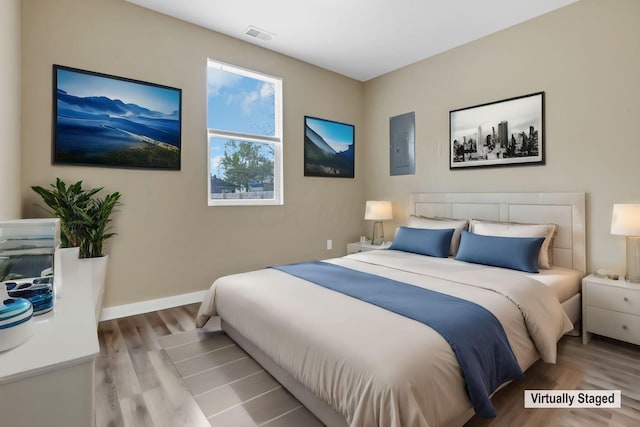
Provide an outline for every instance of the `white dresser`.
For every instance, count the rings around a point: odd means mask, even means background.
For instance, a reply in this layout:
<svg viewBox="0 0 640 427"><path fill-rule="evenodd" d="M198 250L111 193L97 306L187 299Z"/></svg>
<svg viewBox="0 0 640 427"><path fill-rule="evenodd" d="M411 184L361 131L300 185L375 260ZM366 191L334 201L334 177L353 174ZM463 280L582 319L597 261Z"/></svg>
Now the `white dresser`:
<svg viewBox="0 0 640 427"><path fill-rule="evenodd" d="M50 427L89 427L95 425L95 411L94 368L99 349L96 314L101 306L102 289L92 289L93 277L96 273L92 260L78 260L76 249L59 249L56 256L55 285L58 292L53 311L33 318L33 334L25 343L0 354L0 425L15 427L45 426Z"/></svg>
<svg viewBox="0 0 640 427"><path fill-rule="evenodd" d="M586 344L589 340L592 333L640 345L640 284L632 283L622 280L615 280L589 275L582 280L583 321L583 343Z"/></svg>

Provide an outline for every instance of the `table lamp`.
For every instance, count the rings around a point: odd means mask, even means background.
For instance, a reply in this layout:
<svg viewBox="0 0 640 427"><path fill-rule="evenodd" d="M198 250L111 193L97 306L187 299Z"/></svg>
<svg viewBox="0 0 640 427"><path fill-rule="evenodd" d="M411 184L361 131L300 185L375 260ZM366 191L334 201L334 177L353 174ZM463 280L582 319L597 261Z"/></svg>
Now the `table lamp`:
<svg viewBox="0 0 640 427"><path fill-rule="evenodd" d="M380 245L384 243L383 220L392 220L392 205L390 201L367 201L365 211L365 220L370 220L374 221L372 240L372 245Z"/></svg>
<svg viewBox="0 0 640 427"><path fill-rule="evenodd" d="M626 280L630 282L640 283L640 204L614 204L613 208L611 228L611 234L626 236Z"/></svg>

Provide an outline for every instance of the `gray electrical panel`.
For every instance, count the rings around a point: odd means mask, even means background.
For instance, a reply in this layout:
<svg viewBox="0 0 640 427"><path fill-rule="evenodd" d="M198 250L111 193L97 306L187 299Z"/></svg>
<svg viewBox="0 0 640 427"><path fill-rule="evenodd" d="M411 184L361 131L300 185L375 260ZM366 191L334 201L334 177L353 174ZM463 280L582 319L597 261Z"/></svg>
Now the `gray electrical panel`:
<svg viewBox="0 0 640 427"><path fill-rule="evenodd" d="M390 118L390 175L409 175L415 173L415 112L410 112Z"/></svg>

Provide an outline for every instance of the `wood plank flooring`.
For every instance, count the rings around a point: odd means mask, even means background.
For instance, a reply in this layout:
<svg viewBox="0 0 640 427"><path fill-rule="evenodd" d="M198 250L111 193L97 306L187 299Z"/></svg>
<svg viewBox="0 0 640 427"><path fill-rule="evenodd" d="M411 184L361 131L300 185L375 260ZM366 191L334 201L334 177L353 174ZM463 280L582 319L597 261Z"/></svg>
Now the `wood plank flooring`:
<svg viewBox="0 0 640 427"><path fill-rule="evenodd" d="M217 351L205 350L193 358L193 348L189 348L189 335L196 335L194 320L198 304L184 306L100 323L99 334L101 352L96 363L96 427L188 426L193 427L207 426L234 427L249 425L284 426L312 426L319 425L305 408L297 406L296 400L229 339L221 333L215 340L205 340L212 347ZM560 340L558 364L552 365L538 362L526 372L523 379L510 384L492 398L499 416L494 419L472 418L465 426L579 426L584 427L617 426L640 426L640 347L603 338L595 337L584 347L579 337L565 337ZM527 389L620 389L622 393L622 409L523 409L523 392Z"/></svg>
<svg viewBox="0 0 640 427"><path fill-rule="evenodd" d="M218 427L234 426L297 427L321 427L322 423L221 330L217 324L211 327L210 322L207 326L212 332L194 331L187 331L160 338L159 340L185 384L211 425Z"/></svg>
<svg viewBox="0 0 640 427"><path fill-rule="evenodd" d="M158 341L160 337L187 330L195 330L194 318L197 311L197 304L99 323L98 332L101 351L96 363L96 427L130 427L157 426L177 427L182 426L197 427L210 425L190 393L184 386L172 363Z"/></svg>
<svg viewBox="0 0 640 427"><path fill-rule="evenodd" d="M495 394L492 400L499 416L494 419L473 418L464 426L468 427L489 426L520 426L524 427L555 426L597 427L602 426L640 426L640 347L605 338L594 337L587 346L582 345L580 337L572 337L564 336L559 343L557 364L553 365L539 361L526 371L523 379L514 382ZM601 390L620 389L622 396L622 404L620 409L550 409L544 408L524 409L524 393L526 389L557 390Z"/></svg>

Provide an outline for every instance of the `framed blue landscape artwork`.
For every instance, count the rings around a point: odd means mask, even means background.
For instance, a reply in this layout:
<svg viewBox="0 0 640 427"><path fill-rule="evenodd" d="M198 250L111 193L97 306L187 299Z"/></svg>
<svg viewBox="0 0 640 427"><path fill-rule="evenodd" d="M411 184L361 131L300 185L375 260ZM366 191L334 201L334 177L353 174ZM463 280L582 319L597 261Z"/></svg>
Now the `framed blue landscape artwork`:
<svg viewBox="0 0 640 427"><path fill-rule="evenodd" d="M62 66L53 65L53 163L131 168L142 168L179 170L181 155L181 89Z"/></svg>
<svg viewBox="0 0 640 427"><path fill-rule="evenodd" d="M353 125L312 117L304 116L304 176L350 178L354 178L354 148L355 134Z"/></svg>

